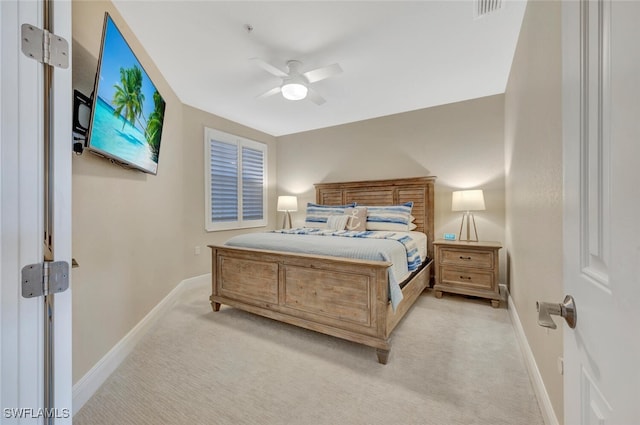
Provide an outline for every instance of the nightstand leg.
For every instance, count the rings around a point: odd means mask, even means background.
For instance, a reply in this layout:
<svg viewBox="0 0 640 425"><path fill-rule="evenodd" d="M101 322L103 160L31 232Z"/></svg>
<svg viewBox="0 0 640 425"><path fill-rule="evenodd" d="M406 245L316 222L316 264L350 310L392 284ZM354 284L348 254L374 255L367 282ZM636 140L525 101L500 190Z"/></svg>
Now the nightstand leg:
<svg viewBox="0 0 640 425"><path fill-rule="evenodd" d="M385 350L385 349L376 348L376 353L378 358L378 362L381 364L387 364L390 352L390 349Z"/></svg>
<svg viewBox="0 0 640 425"><path fill-rule="evenodd" d="M500 300L496 300L492 299L491 302L492 307L495 308L499 308L500 304Z"/></svg>
<svg viewBox="0 0 640 425"><path fill-rule="evenodd" d="M439 299L442 298L443 294L442 291L435 291L435 297Z"/></svg>

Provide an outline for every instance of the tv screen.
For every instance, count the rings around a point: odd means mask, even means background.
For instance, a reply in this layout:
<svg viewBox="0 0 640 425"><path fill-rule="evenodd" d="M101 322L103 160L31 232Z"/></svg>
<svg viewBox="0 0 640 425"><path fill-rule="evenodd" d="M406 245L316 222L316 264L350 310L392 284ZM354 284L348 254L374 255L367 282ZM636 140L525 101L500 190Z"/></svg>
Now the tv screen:
<svg viewBox="0 0 640 425"><path fill-rule="evenodd" d="M94 88L94 97L88 133L87 145L89 149L107 157L150 174L157 174L165 106L165 101L131 49L109 14L105 14L100 53Z"/></svg>

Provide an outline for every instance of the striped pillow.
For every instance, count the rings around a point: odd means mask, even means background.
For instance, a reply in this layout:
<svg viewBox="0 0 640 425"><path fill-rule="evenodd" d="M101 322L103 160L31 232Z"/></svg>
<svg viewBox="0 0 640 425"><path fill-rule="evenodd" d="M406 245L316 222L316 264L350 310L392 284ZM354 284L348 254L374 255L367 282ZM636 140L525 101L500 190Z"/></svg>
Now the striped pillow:
<svg viewBox="0 0 640 425"><path fill-rule="evenodd" d="M411 211L413 206L413 202L407 202L401 205L381 206L367 206L367 217L366 230L372 230L408 231L410 229L411 219Z"/></svg>
<svg viewBox="0 0 640 425"><path fill-rule="evenodd" d="M327 224L327 228L333 230L345 230L349 216L345 215L332 215L328 217Z"/></svg>
<svg viewBox="0 0 640 425"><path fill-rule="evenodd" d="M323 205L312 203L307 203L305 223L304 227L311 228L327 228L327 221L329 216L334 215L344 215L347 208L355 207L355 203L351 203L346 205L339 205L335 206Z"/></svg>

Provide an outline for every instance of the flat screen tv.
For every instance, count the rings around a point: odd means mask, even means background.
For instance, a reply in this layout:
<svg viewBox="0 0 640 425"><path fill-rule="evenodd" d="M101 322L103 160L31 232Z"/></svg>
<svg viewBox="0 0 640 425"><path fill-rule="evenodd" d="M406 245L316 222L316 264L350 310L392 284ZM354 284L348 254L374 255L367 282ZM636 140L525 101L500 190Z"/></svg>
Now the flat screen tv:
<svg viewBox="0 0 640 425"><path fill-rule="evenodd" d="M157 174L165 107L165 101L135 55L108 13L105 13L98 67L94 85L94 94L87 137L87 147L92 151L126 165L150 174Z"/></svg>

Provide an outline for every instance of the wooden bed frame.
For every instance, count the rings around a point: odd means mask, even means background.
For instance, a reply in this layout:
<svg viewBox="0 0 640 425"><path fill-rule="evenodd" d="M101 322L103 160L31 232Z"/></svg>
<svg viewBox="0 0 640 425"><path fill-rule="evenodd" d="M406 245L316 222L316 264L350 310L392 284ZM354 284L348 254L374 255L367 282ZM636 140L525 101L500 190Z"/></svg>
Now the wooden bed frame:
<svg viewBox="0 0 640 425"><path fill-rule="evenodd" d="M212 252L212 293L210 300L214 311L219 311L221 304L232 306L252 313L376 348L379 363L386 364L390 351L390 335L424 289L429 286L433 278L432 261L414 275L402 289L404 297L394 312L389 301L387 269L392 263L323 256L210 245ZM428 234L428 257L433 260L434 222L434 177L338 183L316 184L316 203L334 205L356 202L361 205L392 205L414 201L413 213L416 230Z"/></svg>

